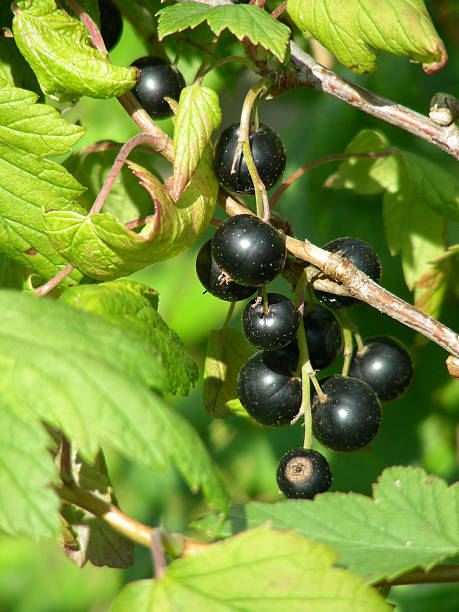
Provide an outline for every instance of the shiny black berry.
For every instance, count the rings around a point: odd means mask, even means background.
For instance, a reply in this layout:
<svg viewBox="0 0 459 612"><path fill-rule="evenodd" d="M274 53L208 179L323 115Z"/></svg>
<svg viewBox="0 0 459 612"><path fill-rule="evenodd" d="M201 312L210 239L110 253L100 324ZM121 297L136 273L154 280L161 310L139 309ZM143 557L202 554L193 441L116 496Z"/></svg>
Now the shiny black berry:
<svg viewBox="0 0 459 612"><path fill-rule="evenodd" d="M282 492L287 498L300 499L313 499L316 494L328 491L332 482L332 474L328 462L322 454L312 449L297 448L289 451L282 456L279 462L276 475L277 484Z"/></svg>
<svg viewBox="0 0 459 612"><path fill-rule="evenodd" d="M312 304L304 303L303 319L311 365L316 370L320 370L332 364L341 352L343 343L341 326L334 315L331 311L318 304Z"/></svg>
<svg viewBox="0 0 459 612"><path fill-rule="evenodd" d="M208 292L219 299L227 301L237 301L244 300L250 297L257 289L256 287L244 286L236 283L226 278L221 269L216 263L212 255L211 248L211 240L208 240L201 248L197 256L196 263L196 269L197 275L201 283Z"/></svg>
<svg viewBox="0 0 459 612"><path fill-rule="evenodd" d="M110 51L118 42L121 36L123 28L123 21L119 9L109 0L99 0L100 25L100 29L107 51Z"/></svg>
<svg viewBox="0 0 459 612"><path fill-rule="evenodd" d="M284 349L273 351L262 351L250 357L239 372L237 385L239 401L251 417L263 425L272 426L280 426L289 424L298 413L301 405L301 387L300 380L294 377L297 362L290 352Z"/></svg>
<svg viewBox="0 0 459 612"><path fill-rule="evenodd" d="M374 281L379 282L381 275L381 267L379 259L375 251L366 243L358 239L346 237L347 238L339 238L330 242L322 248L328 251L336 252L355 266L362 271ZM341 296L319 290L315 290L315 294L321 302L327 306L335 308L347 308L359 304L360 300L347 296Z"/></svg>
<svg viewBox="0 0 459 612"><path fill-rule="evenodd" d="M164 98L168 97L178 101L182 90L185 86L185 82L181 73L173 66L162 58L149 56L136 60L132 65L140 70L140 76L137 83L132 92L149 115L154 118L160 119L168 117L173 114L168 102Z"/></svg>
<svg viewBox="0 0 459 612"><path fill-rule="evenodd" d="M402 343L392 337L381 336L367 339L364 344L363 349L355 354L351 363L349 375L367 382L375 391L381 402L388 402L400 396L405 390L413 378L414 368L412 360Z"/></svg>
<svg viewBox="0 0 459 612"><path fill-rule="evenodd" d="M242 214L227 219L217 230L212 241L212 252L216 262L234 281L240 284L252 286L260 286L269 283L277 276L284 266L286 255L285 239L273 226L252 215Z"/></svg>
<svg viewBox="0 0 459 612"><path fill-rule="evenodd" d="M321 382L321 388L326 397L321 403L317 394L313 394L312 407L312 424L313 434L320 443L334 451L347 452L355 451L365 447L374 439L379 429L382 418L380 403L376 394L368 384L355 378L334 375Z"/></svg>
<svg viewBox="0 0 459 612"><path fill-rule="evenodd" d="M241 148L234 164L234 159L238 144L239 130L239 123L234 123L226 128L219 137L214 150L214 168L220 184L228 190L242 195L253 195L255 191L246 161ZM249 140L255 165L261 180L267 189L271 188L281 176L285 170L286 158L285 148L279 136L266 125L260 124L258 129L249 133Z"/></svg>
<svg viewBox="0 0 459 612"><path fill-rule="evenodd" d="M258 348L263 349L275 349L283 347L290 343L295 338L299 323L299 314L298 310L292 301L285 296L274 293L267 293L268 307L267 312L264 312L264 307L262 298L257 298L246 305L242 315L242 328L245 335L249 342Z"/></svg>

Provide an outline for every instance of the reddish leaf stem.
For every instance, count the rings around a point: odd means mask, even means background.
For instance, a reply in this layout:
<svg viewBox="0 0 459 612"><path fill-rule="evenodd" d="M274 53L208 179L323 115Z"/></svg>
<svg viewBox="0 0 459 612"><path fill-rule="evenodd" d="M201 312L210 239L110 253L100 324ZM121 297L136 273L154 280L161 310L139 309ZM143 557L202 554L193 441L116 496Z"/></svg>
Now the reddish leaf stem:
<svg viewBox="0 0 459 612"><path fill-rule="evenodd" d="M299 168L285 180L282 183L275 191L270 200L270 205L271 211L274 209L278 201L290 185L291 185L308 171L323 164L348 159L353 157L360 158L372 158L385 157L397 153L398 151L394 149L390 149L382 152L352 153L340 153L327 155L312 161Z"/></svg>
<svg viewBox="0 0 459 612"><path fill-rule="evenodd" d="M103 53L108 56L108 52L101 34L99 29L96 24L88 14L84 10L75 0L65 0L66 2L78 16L82 22L88 30L91 36L95 48Z"/></svg>

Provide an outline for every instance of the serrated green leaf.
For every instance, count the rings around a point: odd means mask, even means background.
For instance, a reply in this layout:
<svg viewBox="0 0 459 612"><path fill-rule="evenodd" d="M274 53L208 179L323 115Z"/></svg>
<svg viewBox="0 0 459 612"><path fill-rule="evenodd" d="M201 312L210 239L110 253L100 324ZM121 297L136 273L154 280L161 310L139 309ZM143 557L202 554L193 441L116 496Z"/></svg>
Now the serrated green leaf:
<svg viewBox="0 0 459 612"><path fill-rule="evenodd" d="M51 206L56 209L72 208L84 212L82 208L70 203L79 196L84 189L62 166L36 155L25 152L11 145L7 146L0 143L0 251L26 267L31 269L45 279L49 279L59 272L67 263L51 244L44 231L41 210L43 206ZM63 286L71 285L81 279L81 274L75 270L62 282Z"/></svg>
<svg viewBox="0 0 459 612"><path fill-rule="evenodd" d="M233 411L234 405L232 401L237 399L237 378L239 370L254 352L253 348L248 343L241 331L231 328L212 330L209 335L206 353L203 380L203 401L205 409L212 417L219 418L230 415ZM236 404L236 410L240 407Z"/></svg>
<svg viewBox="0 0 459 612"><path fill-rule="evenodd" d="M104 183L121 148L120 144L112 142L98 142L96 146L81 150L67 159L62 165L88 190L78 199L83 206L89 210L101 190ZM104 212L110 213L124 223L137 219L144 218L154 212L154 204L148 192L144 189L140 188L138 179L130 170L126 164L124 164L104 203ZM135 150L129 154L129 159L153 172L152 163L152 154Z"/></svg>
<svg viewBox="0 0 459 612"><path fill-rule="evenodd" d="M61 513L73 535L71 546L64 544L64 548L68 557L80 567L84 566L88 561L98 567L106 566L114 568L125 568L133 565L135 548L134 542L114 530L102 519L71 504L64 504ZM118 505L111 484L103 452L99 451L94 461L88 462L81 458L78 453L71 456L70 461L70 469L75 484L81 489L106 503Z"/></svg>
<svg viewBox="0 0 459 612"><path fill-rule="evenodd" d="M220 478L199 436L189 423L151 389L162 391L168 386L160 354L125 328L121 329L91 313L80 312L69 306L52 300L44 300L12 291L0 291L0 307L4 314L0 322L0 358L5 365L0 371L0 383L16 390L18 401L32 409L36 415L64 432L76 445L83 457L90 460L105 443L131 459L156 469L165 469L172 460L193 490L202 489L209 500L222 509L227 506L227 495Z"/></svg>
<svg viewBox="0 0 459 612"><path fill-rule="evenodd" d="M334 0L288 0L287 9L288 13L298 28L315 38L331 51L341 63L357 73L373 72L376 68L376 57L371 49L382 50L397 55L410 57L412 61L422 62L424 71L428 73L436 72L443 67L447 60L446 50L432 23L423 0L353 0L338 2Z"/></svg>
<svg viewBox="0 0 459 612"><path fill-rule="evenodd" d="M191 180L177 203L174 203L159 180L144 168L129 161L129 166L153 198L155 205L155 214L150 217L142 230L138 233L129 230L112 215L105 213L97 214L90 217L71 211L47 210L42 218L49 239L61 255L76 267L81 272L99 280L108 280L123 276L157 262L173 257L196 242L207 227L215 209L218 190L218 184L212 168L211 152L208 148Z"/></svg>
<svg viewBox="0 0 459 612"><path fill-rule="evenodd" d="M221 117L218 95L211 89L195 84L182 90L175 122L174 135L174 189L173 198L177 199L182 193L198 166L204 152L210 141L213 131L220 125Z"/></svg>
<svg viewBox="0 0 459 612"><path fill-rule="evenodd" d="M338 562L366 578L368 582L377 582L383 579L393 579L399 575L416 567L429 568L445 558L459 553L459 482L449 487L445 481L418 468L396 466L386 469L373 487L373 499L354 493L327 493L319 495L313 500L287 500L272 504L256 503L231 508L228 517L218 535L225 536L270 520L274 527L281 529L296 529L299 533L330 546L339 552ZM220 521L219 517L210 517L201 523L202 528L211 529Z"/></svg>
<svg viewBox="0 0 459 612"><path fill-rule="evenodd" d="M35 104L38 97L35 93L23 89L8 87L0 87L0 142L13 145L23 150L37 155L50 156L65 154L85 133L85 128L74 125L62 119L56 109L44 104Z"/></svg>
<svg viewBox="0 0 459 612"><path fill-rule="evenodd" d="M446 218L456 221L459 217L459 180L434 164L410 153L400 151L393 155L376 159L349 159L340 165L338 171L328 178L325 185L334 188L349 188L359 193L377 193L384 190L383 212L386 237L389 249L393 255L401 252L404 276L408 287L415 292L415 301L426 312L432 316L438 316L447 285L447 268L434 265L434 261L445 252L445 238ZM388 148L388 142L381 133L365 130L356 136L347 148L346 152L380 151Z"/></svg>
<svg viewBox="0 0 459 612"><path fill-rule="evenodd" d="M190 28L194 28L205 21L211 29L217 36L226 28L240 40L247 38L255 45L259 45L271 52L282 63L285 59L290 32L287 26L274 19L265 11L254 6L244 4L209 7L205 5L184 2L180 2L172 6L166 7L158 11L158 36L160 40L169 35Z"/></svg>
<svg viewBox="0 0 459 612"><path fill-rule="evenodd" d="M3 386L0 396L0 530L12 535L22 534L37 537L49 537L58 535L60 525L58 515L59 499L50 486L56 478L56 474L52 458L47 449L50 440L43 427L33 413L14 396L14 388ZM0 363L4 377L13 372L11 364L0 355Z"/></svg>
<svg viewBox="0 0 459 612"><path fill-rule="evenodd" d="M122 95L134 87L136 80L136 69L116 66L108 62L106 56L92 46L88 32L82 23L57 7L54 0L18 0L14 6L13 33L16 44L22 54L34 71L44 93L60 101L71 100L83 95L105 99Z"/></svg>
<svg viewBox="0 0 459 612"><path fill-rule="evenodd" d="M435 213L426 205L422 196L413 180L409 163L409 157L397 157L396 165L397 188L395 192L386 191L383 198L383 214L386 237L389 248L393 255L401 251L403 273L408 287L412 290L423 277L433 271L434 266L433 261L446 250L445 238L446 221ZM438 315L438 311L428 312L433 316Z"/></svg>
<svg viewBox="0 0 459 612"><path fill-rule="evenodd" d="M197 366L176 333L168 327L157 311L158 301L158 293L148 286L132 280L123 279L96 285L81 285L66 290L59 299L65 303L78 309L96 314L110 321L119 327L129 329L141 339L160 352L168 383L166 389L169 393L187 395L199 376L199 372Z"/></svg>
<svg viewBox="0 0 459 612"><path fill-rule="evenodd" d="M166 568L164 577L159 580L143 580L128 585L119 595L112 608L112 612L125 612L132 610L142 612L186 610L190 612L209 610L214 612L249 611L277 612L287 609L291 612L329 612L334 609L343 612L389 611L390 607L377 591L365 585L360 578L344 570L330 567L335 559L335 552L290 531L282 532L263 526L209 546L199 554L175 561Z"/></svg>

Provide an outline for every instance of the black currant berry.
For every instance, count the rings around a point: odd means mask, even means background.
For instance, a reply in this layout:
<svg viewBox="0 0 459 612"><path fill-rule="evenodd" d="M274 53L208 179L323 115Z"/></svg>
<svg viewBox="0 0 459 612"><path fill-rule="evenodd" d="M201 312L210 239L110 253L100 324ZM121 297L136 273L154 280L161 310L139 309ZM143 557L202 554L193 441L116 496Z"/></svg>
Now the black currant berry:
<svg viewBox="0 0 459 612"><path fill-rule="evenodd" d="M366 243L358 239L346 237L348 238L339 238L330 242L322 248L328 251L336 252L359 269L376 282L379 282L381 275L381 267L379 259L375 251ZM318 290L315 290L315 294L320 301L328 307L339 308L347 308L362 303L357 298L342 296Z"/></svg>
<svg viewBox="0 0 459 612"><path fill-rule="evenodd" d="M286 247L284 237L271 225L252 215L244 214L226 219L217 230L212 241L212 252L216 262L234 281L240 284L252 286L260 286L271 282L279 273L282 269L286 258Z"/></svg>
<svg viewBox="0 0 459 612"><path fill-rule="evenodd" d="M258 348L263 349L273 349L282 348L294 340L299 324L299 314L298 310L292 301L286 297L282 295L274 293L268 293L268 310L264 313L264 307L262 298L257 298L246 305L242 315L242 329L248 341Z"/></svg>
<svg viewBox="0 0 459 612"><path fill-rule="evenodd" d="M310 304L304 303L303 319L307 342L309 355L312 367L316 370L320 370L332 364L341 352L343 343L341 326L334 315L331 311L318 304Z"/></svg>
<svg viewBox="0 0 459 612"><path fill-rule="evenodd" d="M289 424L298 413L301 405L301 381L293 376L296 368L296 359L289 350L281 349L274 351L262 351L250 357L239 372L237 385L240 402L250 416L263 425L272 426L280 426Z"/></svg>
<svg viewBox="0 0 459 612"><path fill-rule="evenodd" d="M109 51L119 42L123 28L123 23L119 9L109 0L99 0L100 25L100 29L107 51Z"/></svg>
<svg viewBox="0 0 459 612"><path fill-rule="evenodd" d="M321 403L317 394L313 394L312 407L312 424L313 434L321 444L333 450L343 452L352 452L365 447L373 440L379 429L382 418L380 403L376 394L368 384L355 378L334 375L321 382L321 388L326 397Z"/></svg>
<svg viewBox="0 0 459 612"><path fill-rule="evenodd" d="M181 73L173 66L162 58L149 56L138 59L132 65L140 70L140 76L137 83L132 92L137 99L150 116L159 119L170 117L173 113L168 103L164 98L168 97L178 101L182 90L185 86L185 82Z"/></svg>
<svg viewBox="0 0 459 612"><path fill-rule="evenodd" d="M222 300L229 301L237 301L244 300L250 297L257 289L256 287L244 286L236 283L224 277L221 269L216 263L212 255L211 248L211 240L208 240L201 248L197 256L196 263L196 270L199 280L206 290L214 296Z"/></svg>
<svg viewBox="0 0 459 612"><path fill-rule="evenodd" d="M364 381L372 387L378 396L381 402L388 402L400 396L410 383L413 377L414 367L410 356L402 343L391 337L380 336L367 339L364 344L363 350L356 353L353 358L350 369L349 375Z"/></svg>
<svg viewBox="0 0 459 612"><path fill-rule="evenodd" d="M255 195L254 187L246 161L241 149L234 164L234 158L238 146L239 128L239 123L234 123L226 128L221 134L215 146L214 153L214 168L220 184L228 190L243 195ZM286 158L285 148L279 136L266 125L260 124L258 129L249 133L249 141L255 165L259 175L267 190L271 188L281 176L285 170Z"/></svg>
<svg viewBox="0 0 459 612"><path fill-rule="evenodd" d="M279 462L276 475L277 484L282 492L287 498L300 499L313 499L316 494L328 491L332 482L332 474L328 462L322 454L312 449L297 448L289 451L282 456Z"/></svg>

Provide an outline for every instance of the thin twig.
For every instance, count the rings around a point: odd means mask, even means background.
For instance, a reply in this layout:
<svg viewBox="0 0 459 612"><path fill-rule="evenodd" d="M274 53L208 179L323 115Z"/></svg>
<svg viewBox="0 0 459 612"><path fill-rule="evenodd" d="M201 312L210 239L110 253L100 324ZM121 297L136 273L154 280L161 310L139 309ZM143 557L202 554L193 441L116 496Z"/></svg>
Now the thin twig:
<svg viewBox="0 0 459 612"><path fill-rule="evenodd" d="M278 74L277 86L272 93L273 97L291 88L308 87L332 96L362 111L408 132L434 145L459 160L459 128L454 124L447 126L439 126L425 116L390 100L377 95L368 90L340 77L332 71L320 65L308 54L299 48L295 43L290 42L291 62L295 70Z"/></svg>
<svg viewBox="0 0 459 612"><path fill-rule="evenodd" d="M439 345L455 357L459 357L459 335L444 325L385 289L373 281L357 268L335 253L331 253L318 247L307 241L303 242L287 236L286 243L288 251L297 257L318 267L326 276L346 286L350 295L367 303L371 306L420 333ZM222 193L219 196L219 203L229 215L246 214L253 214L230 197Z"/></svg>
<svg viewBox="0 0 459 612"><path fill-rule="evenodd" d="M374 586L383 586L388 585L392 586L399 585L417 584L440 583L452 583L459 582L459 565L438 565L429 571L418 569L405 573L391 580L383 580L374 584Z"/></svg>

